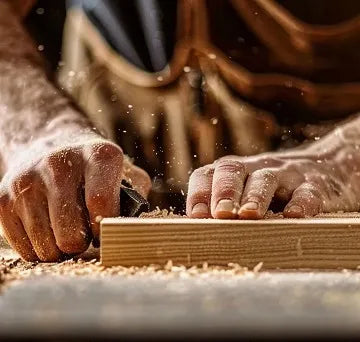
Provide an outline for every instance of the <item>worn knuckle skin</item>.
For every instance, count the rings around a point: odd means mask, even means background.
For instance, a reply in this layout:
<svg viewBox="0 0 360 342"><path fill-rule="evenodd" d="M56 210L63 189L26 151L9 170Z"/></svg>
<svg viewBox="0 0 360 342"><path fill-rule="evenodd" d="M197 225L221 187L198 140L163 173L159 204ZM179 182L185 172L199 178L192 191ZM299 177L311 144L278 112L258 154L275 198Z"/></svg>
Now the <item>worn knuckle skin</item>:
<svg viewBox="0 0 360 342"><path fill-rule="evenodd" d="M49 155L44 159L45 165L46 166L52 169L59 169L63 170L64 169L70 168L81 162L82 158L81 153L80 153L78 148L67 148L53 153Z"/></svg>
<svg viewBox="0 0 360 342"><path fill-rule="evenodd" d="M114 144L110 143L103 143L98 145L97 145L92 148L92 157L94 161L109 164L111 164L115 166L117 165L121 167L122 167L123 163L124 157L122 149L118 146Z"/></svg>
<svg viewBox="0 0 360 342"><path fill-rule="evenodd" d="M39 180L35 172L31 171L29 171L17 176L12 182L11 185L11 189L13 193L17 196L34 191L35 187L40 185Z"/></svg>
<svg viewBox="0 0 360 342"><path fill-rule="evenodd" d="M207 203L210 199L211 193L211 183L210 179L212 178L214 172L214 168L210 166L203 166L193 171L190 177L189 182L187 202L189 205L198 203L203 202Z"/></svg>
<svg viewBox="0 0 360 342"><path fill-rule="evenodd" d="M252 174L253 177L257 179L262 179L266 181L271 181L276 180L277 176L275 171L270 169L257 169L259 170L255 170Z"/></svg>
<svg viewBox="0 0 360 342"><path fill-rule="evenodd" d="M213 186L213 190L212 190L214 198L217 200L222 199L233 199L237 197L239 197L239 189L233 186L234 185L220 184L216 184Z"/></svg>
<svg viewBox="0 0 360 342"><path fill-rule="evenodd" d="M82 162L83 162L81 154L74 150L69 149L58 152L48 156L44 159L40 165L43 177L47 180L48 186L51 185L51 188L59 189L63 188L65 181L66 183L76 178L78 178L80 173Z"/></svg>
<svg viewBox="0 0 360 342"><path fill-rule="evenodd" d="M246 188L246 196L244 196L244 200L247 200L251 198L257 198L261 201L263 201L267 198L267 194L268 190L272 189L275 184L277 180L276 172L272 170L266 169L255 170L250 176Z"/></svg>
<svg viewBox="0 0 360 342"><path fill-rule="evenodd" d="M212 190L213 198L216 202L220 199L226 198L231 199L240 197L240 193L243 188L243 182L245 177L246 171L246 166L242 162L231 160L225 160L220 162L216 165L216 169L214 174Z"/></svg>
<svg viewBox="0 0 360 342"><path fill-rule="evenodd" d="M190 177L189 182L190 183L195 182L202 178L206 177L210 177L212 176L214 172L214 168L210 166L203 166L193 171Z"/></svg>
<svg viewBox="0 0 360 342"><path fill-rule="evenodd" d="M192 193L192 194L188 196L187 201L188 205L192 206L198 203L207 203L211 200L210 199L211 194L207 191L201 190L199 190Z"/></svg>
<svg viewBox="0 0 360 342"><path fill-rule="evenodd" d="M315 183L308 183L303 186L302 191L307 192L314 198L312 199L316 199L320 200L323 196L323 192L319 184Z"/></svg>
<svg viewBox="0 0 360 342"><path fill-rule="evenodd" d="M242 174L245 174L246 170L246 165L243 163L239 161L235 160L220 160L216 165L216 172L234 173L239 172Z"/></svg>
<svg viewBox="0 0 360 342"><path fill-rule="evenodd" d="M203 188L209 181L209 179L213 177L214 172L214 168L213 168L209 166L203 166L193 171L189 179L188 193L190 194L193 192L198 192L198 190Z"/></svg>

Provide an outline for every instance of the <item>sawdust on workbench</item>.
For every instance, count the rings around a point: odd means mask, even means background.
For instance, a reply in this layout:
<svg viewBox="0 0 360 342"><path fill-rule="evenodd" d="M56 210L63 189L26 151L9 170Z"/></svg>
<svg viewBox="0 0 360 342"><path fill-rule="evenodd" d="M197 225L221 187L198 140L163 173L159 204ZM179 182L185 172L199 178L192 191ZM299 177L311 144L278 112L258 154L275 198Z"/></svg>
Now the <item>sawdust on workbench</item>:
<svg viewBox="0 0 360 342"><path fill-rule="evenodd" d="M220 279L239 276L254 276L261 270L262 263L257 264L252 270L237 264L230 263L227 267L213 266L209 266L206 262L200 267L195 266L188 268L184 266L175 266L170 259L166 265L152 265L140 267L123 267L121 266L107 267L102 266L99 261L95 259L88 261L80 259L76 260L72 259L59 263L48 263L26 262L20 259L8 259L0 258L0 290L5 288L15 282L22 281L31 278L50 275L54 276L103 278L111 276L134 277L147 277L172 279L176 278L185 279L192 277L208 278L213 277Z"/></svg>

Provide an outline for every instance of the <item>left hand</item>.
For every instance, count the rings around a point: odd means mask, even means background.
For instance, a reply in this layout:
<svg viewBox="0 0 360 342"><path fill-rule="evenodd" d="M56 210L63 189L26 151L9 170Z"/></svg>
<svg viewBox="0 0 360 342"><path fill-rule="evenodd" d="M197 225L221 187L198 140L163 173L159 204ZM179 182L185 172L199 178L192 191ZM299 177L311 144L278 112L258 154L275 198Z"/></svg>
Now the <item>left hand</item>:
<svg viewBox="0 0 360 342"><path fill-rule="evenodd" d="M295 150L286 152L268 153L250 157L237 157L229 156L194 171L190 178L187 202L187 215L194 218L247 219L262 219L272 202L279 202L285 205L283 213L285 217L298 218L315 215L321 212L358 211L360 207L360 170L359 153L353 145L335 149L330 153L318 153L319 149L311 146L301 151Z"/></svg>

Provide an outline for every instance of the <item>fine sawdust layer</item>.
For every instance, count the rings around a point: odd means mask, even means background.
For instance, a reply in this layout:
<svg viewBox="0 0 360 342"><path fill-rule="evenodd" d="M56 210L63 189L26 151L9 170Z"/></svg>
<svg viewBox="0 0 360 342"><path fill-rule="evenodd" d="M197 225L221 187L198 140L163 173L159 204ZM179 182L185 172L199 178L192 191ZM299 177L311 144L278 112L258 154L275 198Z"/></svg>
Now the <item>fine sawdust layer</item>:
<svg viewBox="0 0 360 342"><path fill-rule="evenodd" d="M141 267L126 267L118 266L105 268L97 259L88 261L81 259L76 260L72 259L59 263L36 263L26 262L20 259L7 259L2 258L0 261L0 290L5 288L14 282L21 281L31 278L49 275L54 276L102 278L112 276L121 276L125 278L132 277L173 278L206 277L227 278L248 275L253 275L259 272L263 263L259 263L252 271L237 264L230 264L226 267L209 266L205 263L200 267L195 267L187 268L184 266L174 266L170 260L164 265L153 265Z"/></svg>

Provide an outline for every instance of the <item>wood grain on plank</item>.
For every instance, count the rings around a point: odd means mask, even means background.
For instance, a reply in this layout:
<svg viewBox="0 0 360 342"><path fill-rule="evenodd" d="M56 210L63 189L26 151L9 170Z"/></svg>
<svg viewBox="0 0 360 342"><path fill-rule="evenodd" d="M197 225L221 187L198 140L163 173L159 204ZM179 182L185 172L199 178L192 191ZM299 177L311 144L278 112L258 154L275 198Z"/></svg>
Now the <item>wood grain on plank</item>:
<svg viewBox="0 0 360 342"><path fill-rule="evenodd" d="M189 266L201 264L205 262L212 265L226 265L230 263L237 263L242 266L253 267L260 262L264 262L263 267L267 269L297 269L301 268L316 269L356 269L360 264L360 216L353 215L351 217L300 219L275 219L254 221L248 220L183 219L150 219L112 218L104 219L101 224L101 260L103 265L108 266L118 265L129 266L138 266L152 264L164 264L171 259L174 264L181 264Z"/></svg>

